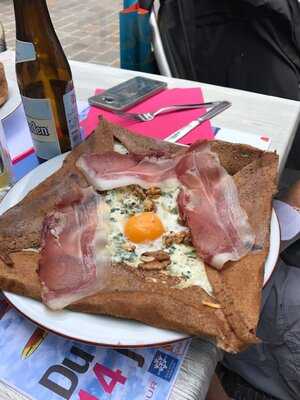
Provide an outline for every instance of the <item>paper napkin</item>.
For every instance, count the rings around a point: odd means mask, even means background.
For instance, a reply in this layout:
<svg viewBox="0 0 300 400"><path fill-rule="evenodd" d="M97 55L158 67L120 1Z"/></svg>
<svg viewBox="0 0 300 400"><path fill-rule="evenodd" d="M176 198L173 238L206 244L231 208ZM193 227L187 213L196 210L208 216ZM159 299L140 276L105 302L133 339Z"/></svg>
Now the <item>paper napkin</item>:
<svg viewBox="0 0 300 400"><path fill-rule="evenodd" d="M163 139L205 113L207 109L198 109L181 111L158 116L153 120L149 122L138 122L126 120L111 112L95 107L91 107L90 111L86 120L82 121L81 125L88 136L95 128L98 124L98 120L101 115L108 120L126 128L131 131L147 136ZM183 104L200 103L204 102L202 92L200 88L183 88L178 89L167 89L135 106L131 108L128 112L140 113L141 112L149 112L157 110L162 107L177 104ZM189 144L199 139L213 139L214 137L210 122L206 121L188 134L179 142L185 144ZM95 93L100 93L102 89L97 89Z"/></svg>

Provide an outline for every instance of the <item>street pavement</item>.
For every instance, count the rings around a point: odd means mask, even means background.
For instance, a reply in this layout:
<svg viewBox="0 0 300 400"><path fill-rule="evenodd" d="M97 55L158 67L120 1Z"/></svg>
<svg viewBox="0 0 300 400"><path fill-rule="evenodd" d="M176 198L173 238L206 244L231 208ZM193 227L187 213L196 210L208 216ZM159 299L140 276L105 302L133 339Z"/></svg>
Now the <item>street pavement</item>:
<svg viewBox="0 0 300 400"><path fill-rule="evenodd" d="M122 0L47 0L48 5L52 20L58 36L68 58L75 60L90 62L114 66L119 66L119 30L118 13L122 6ZM3 24L6 36L6 40L8 48L15 49L15 26L13 4L12 0L0 0L0 20Z"/></svg>

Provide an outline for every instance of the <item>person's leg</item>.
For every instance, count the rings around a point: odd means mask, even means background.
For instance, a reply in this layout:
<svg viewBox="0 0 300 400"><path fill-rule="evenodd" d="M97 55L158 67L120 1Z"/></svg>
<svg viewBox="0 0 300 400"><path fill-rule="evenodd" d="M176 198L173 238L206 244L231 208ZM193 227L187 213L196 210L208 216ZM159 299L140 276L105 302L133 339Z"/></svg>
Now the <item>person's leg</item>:
<svg viewBox="0 0 300 400"><path fill-rule="evenodd" d="M262 392L256 389L241 377L237 374L224 367L222 364L218 364L216 371L217 374L225 391L229 397L235 400L277 400L277 399Z"/></svg>
<svg viewBox="0 0 300 400"><path fill-rule="evenodd" d="M300 170L300 126L299 126L290 152L288 158L286 165L286 169L287 168L295 170Z"/></svg>
<svg viewBox="0 0 300 400"><path fill-rule="evenodd" d="M224 390L221 384L219 379L216 374L214 374L207 394L206 400L230 400L230 399Z"/></svg>

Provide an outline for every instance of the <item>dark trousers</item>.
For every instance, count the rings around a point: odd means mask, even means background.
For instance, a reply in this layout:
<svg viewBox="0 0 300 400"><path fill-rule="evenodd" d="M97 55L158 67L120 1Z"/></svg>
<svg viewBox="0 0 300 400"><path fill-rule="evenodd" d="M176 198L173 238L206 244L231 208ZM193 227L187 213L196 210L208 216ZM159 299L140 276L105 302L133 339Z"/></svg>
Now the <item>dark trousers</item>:
<svg viewBox="0 0 300 400"><path fill-rule="evenodd" d="M216 372L222 384L222 385L228 396L235 400L279 400L274 397L266 394L256 389L246 381L237 374L225 368L222 364L218 364Z"/></svg>

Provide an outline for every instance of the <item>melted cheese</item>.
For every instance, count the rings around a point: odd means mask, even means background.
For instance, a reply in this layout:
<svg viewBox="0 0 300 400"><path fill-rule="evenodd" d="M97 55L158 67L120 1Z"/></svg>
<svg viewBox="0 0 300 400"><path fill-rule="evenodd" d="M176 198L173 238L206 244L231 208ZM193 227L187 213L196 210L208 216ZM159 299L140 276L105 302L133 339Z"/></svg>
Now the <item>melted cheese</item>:
<svg viewBox="0 0 300 400"><path fill-rule="evenodd" d="M197 256L195 251L193 247L188 245L180 244L175 244L170 247L171 254L171 258L172 262L169 268L168 272L173 276L177 276L183 278L181 282L178 286L180 288L184 288L192 286L199 286L203 289L210 295L212 295L213 291L210 283L208 279L203 261Z"/></svg>

